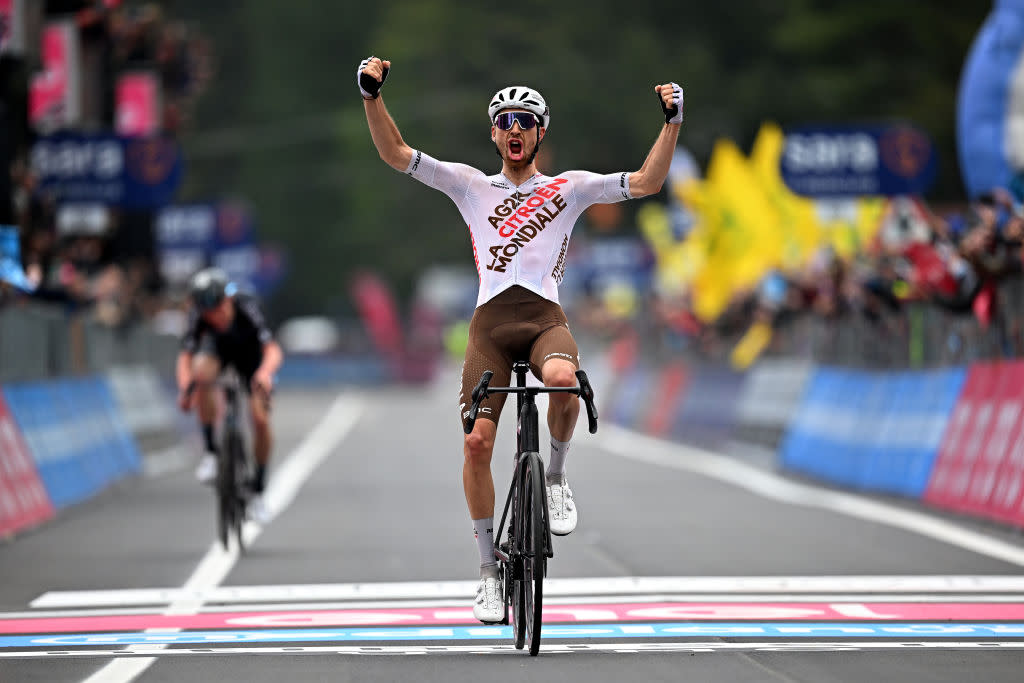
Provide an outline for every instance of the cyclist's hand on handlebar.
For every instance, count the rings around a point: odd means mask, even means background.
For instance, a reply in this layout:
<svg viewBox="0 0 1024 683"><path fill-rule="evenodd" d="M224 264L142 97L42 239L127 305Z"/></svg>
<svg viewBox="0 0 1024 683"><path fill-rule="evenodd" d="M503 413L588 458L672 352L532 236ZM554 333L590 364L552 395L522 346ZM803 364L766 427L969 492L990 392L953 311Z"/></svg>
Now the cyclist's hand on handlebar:
<svg viewBox="0 0 1024 683"><path fill-rule="evenodd" d="M274 381L272 375L268 373L257 371L253 376L251 380L251 388L253 391L263 393L269 395L273 387Z"/></svg>
<svg viewBox="0 0 1024 683"><path fill-rule="evenodd" d="M268 373L257 371L253 376L250 383L250 387L253 394L262 398L267 405L269 405L271 393L273 388L274 380L272 375Z"/></svg>
<svg viewBox="0 0 1024 683"><path fill-rule="evenodd" d="M684 95L682 87L673 82L662 85L656 85L654 89L657 94L665 116L666 123L671 124L680 124L683 122L684 108Z"/></svg>
<svg viewBox="0 0 1024 683"><path fill-rule="evenodd" d="M364 99L375 99L379 96L380 90L389 73L390 67L390 61L371 56L361 62L357 70L357 83Z"/></svg>

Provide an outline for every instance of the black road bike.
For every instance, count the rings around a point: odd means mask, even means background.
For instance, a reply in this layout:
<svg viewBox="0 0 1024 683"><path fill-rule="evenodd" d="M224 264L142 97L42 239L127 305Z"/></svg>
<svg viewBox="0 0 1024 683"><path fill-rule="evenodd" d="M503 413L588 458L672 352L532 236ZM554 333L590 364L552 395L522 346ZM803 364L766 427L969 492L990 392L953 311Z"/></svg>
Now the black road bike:
<svg viewBox="0 0 1024 683"><path fill-rule="evenodd" d="M597 412L593 402L594 394L586 374L581 369L576 372L578 387L558 387L526 386L526 376L530 369L529 362L517 361L512 369L516 376L516 387L489 387L492 371L485 371L472 394L472 404L464 424L465 434L471 433L482 401L490 395L498 393L513 393L517 395L517 439L513 477L499 525L495 533L495 554L503 582L504 624L512 623L515 647L522 650L528 640L530 656L537 656L540 646L543 591L543 582L547 569L547 560L553 557L543 462L539 455L539 432L536 396L541 393L569 393L579 396L585 403L591 435L597 431ZM507 540L500 540L507 519L508 523Z"/></svg>
<svg viewBox="0 0 1024 683"><path fill-rule="evenodd" d="M223 548L228 551L231 535L236 539L239 553L244 553L243 531L247 508L251 494L250 483L253 472L252 460L249 454L241 424L240 395L242 391L237 373L229 370L225 372L220 383L225 395L225 412L223 421L221 447L216 485L218 504L217 533Z"/></svg>
<svg viewBox="0 0 1024 683"><path fill-rule="evenodd" d="M242 390L238 373L231 368L226 368L217 381L225 396L225 410L222 424L217 474L214 487L217 495L217 514L216 525L217 537L225 551L229 550L232 536L236 541L239 553L245 553L243 534L247 508L252 494L250 484L253 471L253 466L242 427L240 406ZM194 381L187 389L190 394L195 388Z"/></svg>

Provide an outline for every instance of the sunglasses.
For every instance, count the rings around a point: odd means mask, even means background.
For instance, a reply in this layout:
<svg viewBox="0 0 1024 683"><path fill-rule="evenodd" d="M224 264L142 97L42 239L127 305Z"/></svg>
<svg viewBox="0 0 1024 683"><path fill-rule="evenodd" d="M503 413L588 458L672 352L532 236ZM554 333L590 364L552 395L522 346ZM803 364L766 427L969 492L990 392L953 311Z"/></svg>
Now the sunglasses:
<svg viewBox="0 0 1024 683"><path fill-rule="evenodd" d="M517 112L502 112L496 115L494 122L495 126L501 130L506 131L512 129L513 125L517 122L522 130L529 130L535 127L538 123L536 116L529 112Z"/></svg>

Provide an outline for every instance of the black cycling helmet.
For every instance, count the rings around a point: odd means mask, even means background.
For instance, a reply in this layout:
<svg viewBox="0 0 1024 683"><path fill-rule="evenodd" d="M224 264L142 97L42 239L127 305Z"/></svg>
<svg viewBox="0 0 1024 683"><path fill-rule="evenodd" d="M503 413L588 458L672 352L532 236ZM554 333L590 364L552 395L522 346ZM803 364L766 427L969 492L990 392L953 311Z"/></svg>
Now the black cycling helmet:
<svg viewBox="0 0 1024 683"><path fill-rule="evenodd" d="M193 303L201 313L212 309L219 305L224 298L235 294L235 285L230 282L226 273L220 268L211 267L202 270L193 275L190 287L190 293Z"/></svg>

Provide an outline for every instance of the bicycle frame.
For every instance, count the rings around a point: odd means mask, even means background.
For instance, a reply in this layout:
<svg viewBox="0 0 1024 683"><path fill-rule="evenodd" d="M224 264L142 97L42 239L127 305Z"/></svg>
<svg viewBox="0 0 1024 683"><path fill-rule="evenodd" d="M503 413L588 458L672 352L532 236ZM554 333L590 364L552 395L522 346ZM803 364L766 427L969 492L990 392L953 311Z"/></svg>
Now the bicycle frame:
<svg viewBox="0 0 1024 683"><path fill-rule="evenodd" d="M554 557L549 523L543 462L539 455L539 429L536 396L542 393L568 393L581 397L586 407L590 432L595 434L597 427L597 412L593 402L593 391L584 370L576 370L578 385L574 387L526 387L526 374L530 368L529 362L520 361L513 364L516 380L516 387L488 387L494 372L485 371L472 394L472 404L464 424L464 433L471 433L482 401L491 393L515 393L517 397L517 441L513 476L500 521L495 534L494 554L505 573L503 583L503 600L506 608L503 623L509 623L510 611L514 615L513 632L516 649L524 647L527 633L530 640L529 655L534 656L539 652L543 595L543 580L547 570L547 559ZM500 541L508 521L508 543Z"/></svg>
<svg viewBox="0 0 1024 683"><path fill-rule="evenodd" d="M509 512L517 491L526 475L524 454L539 452L539 429L536 396L540 393L566 392L567 388L526 387L526 376L529 366L525 363L517 363L513 366L516 376L516 391L517 399L517 445L515 456L514 472L499 524L495 531L494 537L496 541L495 554L500 561L507 563L511 562L510 553L503 552L499 543ZM553 558L553 546L549 527L545 520L544 526L546 533L545 545L546 557ZM514 551L521 554L528 552L522 545L523 539L513 537L518 544ZM490 388L489 391L498 392L510 388Z"/></svg>

